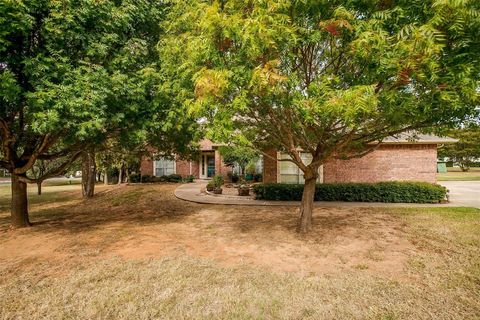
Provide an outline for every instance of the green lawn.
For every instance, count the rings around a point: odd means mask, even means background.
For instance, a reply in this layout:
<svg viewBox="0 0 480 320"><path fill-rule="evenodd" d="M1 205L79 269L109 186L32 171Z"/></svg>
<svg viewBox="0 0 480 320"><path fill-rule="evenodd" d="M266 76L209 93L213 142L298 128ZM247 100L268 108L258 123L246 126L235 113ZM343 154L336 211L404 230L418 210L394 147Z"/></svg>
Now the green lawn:
<svg viewBox="0 0 480 320"><path fill-rule="evenodd" d="M447 173L438 173L437 176L437 180L440 181L480 181L480 168L472 168L467 172L463 172L459 169L461 168L453 167L448 167L447 169Z"/></svg>
<svg viewBox="0 0 480 320"><path fill-rule="evenodd" d="M44 196L31 195L33 227L25 230L8 231L8 193L0 193L0 312L2 319L323 319L480 319L480 210L471 208L319 208L315 210L313 232L301 237L295 233L296 209L278 207L207 206L180 201L173 196L174 184L144 186L100 187L98 196L90 200L81 200L79 186L46 187Z"/></svg>

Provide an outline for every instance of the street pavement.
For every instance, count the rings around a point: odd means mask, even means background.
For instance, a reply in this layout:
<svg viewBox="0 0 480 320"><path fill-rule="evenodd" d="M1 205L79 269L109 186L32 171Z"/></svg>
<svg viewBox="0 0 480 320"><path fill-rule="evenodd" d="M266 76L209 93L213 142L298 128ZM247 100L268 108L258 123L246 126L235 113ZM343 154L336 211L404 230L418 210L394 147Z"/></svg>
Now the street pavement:
<svg viewBox="0 0 480 320"><path fill-rule="evenodd" d="M471 207L480 208L480 181L440 181L439 184L443 185L449 190L450 202L459 206L466 206Z"/></svg>

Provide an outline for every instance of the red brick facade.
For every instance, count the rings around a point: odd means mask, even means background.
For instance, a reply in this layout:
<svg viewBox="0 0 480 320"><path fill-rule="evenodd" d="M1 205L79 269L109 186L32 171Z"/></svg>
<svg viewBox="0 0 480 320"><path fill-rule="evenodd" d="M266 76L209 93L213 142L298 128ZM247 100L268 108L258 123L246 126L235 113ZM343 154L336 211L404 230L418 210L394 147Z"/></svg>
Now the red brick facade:
<svg viewBox="0 0 480 320"><path fill-rule="evenodd" d="M232 169L231 167L227 167L223 162L222 158L219 151L217 149L215 152L215 168L216 174L220 174L224 176L226 176L230 171L231 173Z"/></svg>
<svg viewBox="0 0 480 320"><path fill-rule="evenodd" d="M225 166L223 162L220 154L218 150L214 144L209 140L204 140L200 142L200 150L204 153L211 154L215 154L215 174L221 174L225 176L233 170L229 167ZM175 173L180 175L184 177L186 176L193 175L196 179L200 178L201 160L188 161L176 159L175 162ZM140 169L142 175L154 175L154 161L149 157L142 157Z"/></svg>
<svg viewBox="0 0 480 320"><path fill-rule="evenodd" d="M212 151L213 149L213 145L214 145L212 141L205 139L201 141L200 140L199 146L201 151Z"/></svg>
<svg viewBox="0 0 480 320"><path fill-rule="evenodd" d="M329 162L324 165L324 182L369 182L392 181L424 181L434 183L436 182L437 159L437 145L433 144L401 144L399 145L383 145L377 150L361 158L346 160L334 160Z"/></svg>
<svg viewBox="0 0 480 320"><path fill-rule="evenodd" d="M323 182L327 183L340 182L369 182L392 181L419 181L436 182L437 154L437 144L385 144L375 151L361 158L346 160L332 160L323 165ZM268 183L276 183L279 176L279 163L275 160L278 153L274 150L270 150L266 153L271 157L263 156L263 182ZM217 148L211 141L206 140L201 142L201 150L215 155L215 173L225 175L231 171L231 167L226 167ZM175 164L176 173L185 176L192 175L196 178L200 178L201 160L191 161L177 160ZM154 164L152 159L144 157L141 163L141 175L154 175Z"/></svg>
<svg viewBox="0 0 480 320"><path fill-rule="evenodd" d="M175 173L180 175L184 177L192 175L196 178L200 178L200 160L192 161L179 160L175 160ZM154 175L154 162L151 158L143 157L141 163L140 170L142 175ZM225 166L221 160L220 155L216 155L215 162L215 174L221 174L225 176L233 170L229 167ZM217 150L216 154L219 152Z"/></svg>
<svg viewBox="0 0 480 320"><path fill-rule="evenodd" d="M278 161L277 161L273 159L277 159L277 154L276 150L271 150L264 152L267 154L263 156L263 182L266 183L276 183L277 181L277 171Z"/></svg>
<svg viewBox="0 0 480 320"><path fill-rule="evenodd" d="M346 182L369 182L392 181L424 181L434 183L436 182L437 159L437 144L385 144L375 151L361 158L345 160L332 160L326 163L323 167L323 183ZM277 182L278 173L278 162L268 157L264 157L264 166L263 170L264 182L269 183L273 183ZM272 150L268 152L272 157L276 157L276 152Z"/></svg>
<svg viewBox="0 0 480 320"><path fill-rule="evenodd" d="M187 176L192 175L196 177L199 177L199 163L198 161L194 161L176 160L175 164L176 168L176 174L179 174L183 176Z"/></svg>
<svg viewBox="0 0 480 320"><path fill-rule="evenodd" d="M140 168L141 174L144 176L148 175L152 175L154 174L153 169L153 160L150 158L146 157L142 157Z"/></svg>

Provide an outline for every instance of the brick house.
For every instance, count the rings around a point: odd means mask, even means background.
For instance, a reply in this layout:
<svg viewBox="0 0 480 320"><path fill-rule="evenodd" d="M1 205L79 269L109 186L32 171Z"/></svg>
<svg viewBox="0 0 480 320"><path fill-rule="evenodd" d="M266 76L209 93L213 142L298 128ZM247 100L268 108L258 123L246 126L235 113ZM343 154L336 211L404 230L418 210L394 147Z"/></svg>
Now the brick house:
<svg viewBox="0 0 480 320"><path fill-rule="evenodd" d="M412 181L436 182L437 162L437 151L438 145L457 141L450 138L442 138L431 135L417 135L416 140L412 140L407 135L386 139L378 149L361 158L345 160L332 159L323 165L319 170L319 183L348 182ZM217 174L225 175L233 170L224 164L218 149L219 145L205 139L200 145L201 157L195 161L171 160L162 159L155 161L150 158L143 158L141 164L141 175L150 175L161 176L175 173L183 176L192 175L198 179L208 179ZM270 157L264 156L262 169L263 181L267 183L303 183L303 175L296 165L290 162L273 160L284 158L288 156L275 150L270 150L266 152ZM305 153L301 155L307 163L309 155Z"/></svg>
<svg viewBox="0 0 480 320"><path fill-rule="evenodd" d="M220 153L218 149L221 144L216 144L209 140L202 140L200 143L200 156L198 160L190 161L181 160L177 158L173 160L169 159L162 159L154 160L150 157L143 157L141 161L141 174L144 175L160 176L174 174L179 174L183 176L193 175L197 179L210 179L216 174L226 175L227 173L232 171L232 168L225 166L222 160Z"/></svg>
<svg viewBox="0 0 480 320"><path fill-rule="evenodd" d="M363 157L346 160L333 159L324 164L319 170L318 182L323 183L350 182L371 182L394 181L422 181L435 183L437 170L437 147L442 144L456 142L455 139L438 137L431 135L417 135L415 140L410 139L406 134L395 138L391 137L385 140L379 148ZM263 163L263 178L265 183L303 183L303 177L300 170L291 162L280 162L270 158L280 159L287 156L270 149L268 152L271 157L265 157ZM305 154L306 161L309 155Z"/></svg>

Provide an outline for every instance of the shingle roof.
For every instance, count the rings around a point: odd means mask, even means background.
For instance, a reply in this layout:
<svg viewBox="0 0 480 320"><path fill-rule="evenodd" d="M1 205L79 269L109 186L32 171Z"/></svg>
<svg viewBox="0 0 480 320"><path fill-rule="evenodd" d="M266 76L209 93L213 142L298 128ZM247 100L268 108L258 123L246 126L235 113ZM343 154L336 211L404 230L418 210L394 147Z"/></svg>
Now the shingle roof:
<svg viewBox="0 0 480 320"><path fill-rule="evenodd" d="M388 144L439 144L454 143L459 140L453 138L447 137L441 137L431 134L407 133L402 133L385 139L384 138L383 143Z"/></svg>

